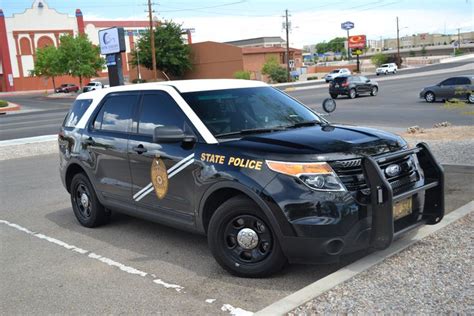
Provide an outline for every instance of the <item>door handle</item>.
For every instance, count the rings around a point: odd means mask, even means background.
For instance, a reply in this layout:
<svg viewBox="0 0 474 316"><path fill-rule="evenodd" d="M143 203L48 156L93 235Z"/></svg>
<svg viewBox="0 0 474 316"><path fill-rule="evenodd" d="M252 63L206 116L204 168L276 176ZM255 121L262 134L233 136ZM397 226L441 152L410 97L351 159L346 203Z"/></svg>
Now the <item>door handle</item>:
<svg viewBox="0 0 474 316"><path fill-rule="evenodd" d="M132 148L133 150L139 154L141 154L147 152L147 150L144 146L140 144L140 145L137 146Z"/></svg>

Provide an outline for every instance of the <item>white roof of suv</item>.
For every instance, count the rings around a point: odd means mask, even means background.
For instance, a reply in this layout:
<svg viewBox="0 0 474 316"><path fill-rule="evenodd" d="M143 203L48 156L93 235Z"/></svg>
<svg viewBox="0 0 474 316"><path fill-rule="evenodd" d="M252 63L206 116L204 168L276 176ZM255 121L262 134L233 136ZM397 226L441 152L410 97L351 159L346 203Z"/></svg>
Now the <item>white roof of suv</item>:
<svg viewBox="0 0 474 316"><path fill-rule="evenodd" d="M260 81L235 79L194 79L190 80L183 80L165 81L149 83L127 85L112 87L102 90L97 90L89 92L85 94L78 95L78 99L89 99L99 97L112 92L129 91L152 90L161 86L170 86L175 88L180 92L184 93L189 92L219 90L228 89L243 88L266 87L269 85Z"/></svg>

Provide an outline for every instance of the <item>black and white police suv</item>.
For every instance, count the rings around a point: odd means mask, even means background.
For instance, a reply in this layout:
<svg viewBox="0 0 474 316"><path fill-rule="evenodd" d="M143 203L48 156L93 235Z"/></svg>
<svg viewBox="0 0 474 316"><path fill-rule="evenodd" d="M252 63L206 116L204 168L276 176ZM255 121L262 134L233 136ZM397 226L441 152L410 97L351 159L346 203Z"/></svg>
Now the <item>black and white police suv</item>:
<svg viewBox="0 0 474 316"><path fill-rule="evenodd" d="M443 171L425 144L410 148L401 137L375 129L332 124L293 98L261 82L241 80L189 80L122 86L99 90L79 95L65 119L59 135L61 178L71 197L73 211L79 222L86 227L94 227L106 222L113 210L208 236L209 246L218 263L232 274L247 277L267 276L278 271L288 262L326 262L338 259L341 255L367 248L385 249L397 235L421 224L436 224L442 219L444 212Z"/></svg>

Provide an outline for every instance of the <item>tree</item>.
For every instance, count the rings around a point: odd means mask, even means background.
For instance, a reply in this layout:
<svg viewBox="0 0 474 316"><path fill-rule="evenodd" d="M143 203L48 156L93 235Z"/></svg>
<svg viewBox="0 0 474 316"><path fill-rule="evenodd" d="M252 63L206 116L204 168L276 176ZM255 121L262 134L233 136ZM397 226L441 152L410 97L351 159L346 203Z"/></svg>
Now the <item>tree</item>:
<svg viewBox="0 0 474 316"><path fill-rule="evenodd" d="M70 35L64 35L60 37L59 56L60 61L63 65L66 74L79 78L80 87L82 87L83 78L90 78L97 75L97 72L103 68L105 63L104 59L100 57L99 48L90 42L86 35L81 34L75 37Z"/></svg>
<svg viewBox="0 0 474 316"><path fill-rule="evenodd" d="M32 75L37 76L41 76L47 78L51 78L52 80L54 90L56 90L55 77L59 76L64 74L65 70L64 66L60 60L60 56L59 51L55 46L47 46L43 48L38 48L36 51L36 59L34 64L34 68L31 72Z"/></svg>
<svg viewBox="0 0 474 316"><path fill-rule="evenodd" d="M287 73L286 69L280 66L276 57L274 56L270 56L266 61L262 68L262 72L264 75L268 75L271 80L271 81L279 83L288 81L287 80Z"/></svg>
<svg viewBox="0 0 474 316"><path fill-rule="evenodd" d="M382 53L377 53L371 57L371 62L377 67L378 67L383 64L387 62L388 58L387 55L386 55Z"/></svg>
<svg viewBox="0 0 474 316"><path fill-rule="evenodd" d="M190 48L188 44L183 43L181 25L175 23L171 21L166 21L165 23L155 28L154 33L157 69L159 69L165 73L165 75L170 75L178 77L183 75L186 71L191 69L190 54ZM150 42L150 35L149 31L142 35L137 44L138 49L132 52L133 60L132 58L131 64L137 66L139 59L140 64L149 69L152 69L152 58ZM139 58L137 59L137 53Z"/></svg>
<svg viewBox="0 0 474 316"><path fill-rule="evenodd" d="M343 55L346 51L345 46L345 41L348 40L344 37L337 37L332 39L328 42L321 42L316 44L316 48L318 53L325 53L330 51L333 52L341 52Z"/></svg>

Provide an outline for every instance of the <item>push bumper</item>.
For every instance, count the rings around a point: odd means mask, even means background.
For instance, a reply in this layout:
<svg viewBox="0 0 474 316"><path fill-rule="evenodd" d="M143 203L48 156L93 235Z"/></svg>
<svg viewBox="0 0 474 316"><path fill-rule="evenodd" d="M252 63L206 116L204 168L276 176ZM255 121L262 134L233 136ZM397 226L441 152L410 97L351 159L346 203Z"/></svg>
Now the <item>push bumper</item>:
<svg viewBox="0 0 474 316"><path fill-rule="evenodd" d="M380 250L389 247L396 237L423 224L436 224L444 217L444 175L442 167L437 162L426 144L420 143L415 148L398 152L392 155L380 158L366 157L362 158L362 167L365 179L370 191L369 203L365 205L368 216L358 221L345 235L341 236L318 238L293 237L283 236L280 241L283 251L290 262L309 263L324 263L337 261L341 255L369 248ZM418 159L419 165L424 175L424 183L410 188L401 192L393 190L379 166L385 160L406 156L414 153ZM395 203L424 192L424 206L414 219L395 230L395 223L393 211Z"/></svg>

